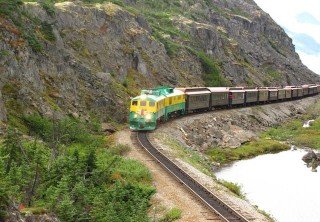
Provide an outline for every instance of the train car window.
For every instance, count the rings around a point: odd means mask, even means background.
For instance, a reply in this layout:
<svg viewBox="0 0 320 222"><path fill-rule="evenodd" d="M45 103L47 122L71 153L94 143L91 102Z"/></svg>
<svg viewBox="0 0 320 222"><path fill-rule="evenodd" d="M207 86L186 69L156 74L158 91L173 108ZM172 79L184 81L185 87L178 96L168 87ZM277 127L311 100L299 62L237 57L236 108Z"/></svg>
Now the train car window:
<svg viewBox="0 0 320 222"><path fill-rule="evenodd" d="M140 106L146 106L146 101L140 101Z"/></svg>
<svg viewBox="0 0 320 222"><path fill-rule="evenodd" d="M155 102L149 102L149 106L152 107L156 106L155 105Z"/></svg>
<svg viewBox="0 0 320 222"><path fill-rule="evenodd" d="M137 106L138 105L138 101L132 101L132 106Z"/></svg>
<svg viewBox="0 0 320 222"><path fill-rule="evenodd" d="M172 102L172 97L170 97L169 99L169 103L171 106Z"/></svg>

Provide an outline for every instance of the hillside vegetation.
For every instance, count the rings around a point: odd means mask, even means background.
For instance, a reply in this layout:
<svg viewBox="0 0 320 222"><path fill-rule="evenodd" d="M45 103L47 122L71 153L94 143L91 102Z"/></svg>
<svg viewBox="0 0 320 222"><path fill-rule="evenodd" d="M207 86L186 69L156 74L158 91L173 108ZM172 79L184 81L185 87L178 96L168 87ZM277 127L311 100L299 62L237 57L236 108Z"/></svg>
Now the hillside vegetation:
<svg viewBox="0 0 320 222"><path fill-rule="evenodd" d="M29 135L22 137L22 132L10 126L1 144L0 153L0 204L1 208L0 217L1 222L6 219L16 220L13 214L18 206L26 216L34 214L47 214L62 221L148 221L147 211L149 206L149 201L155 190L151 185L151 175L147 168L133 160L126 159L121 156L126 151L127 147L112 145L112 141L99 134L99 124L89 124L69 118L59 120L42 118L38 115L32 115L23 117L24 128L20 129Z"/></svg>

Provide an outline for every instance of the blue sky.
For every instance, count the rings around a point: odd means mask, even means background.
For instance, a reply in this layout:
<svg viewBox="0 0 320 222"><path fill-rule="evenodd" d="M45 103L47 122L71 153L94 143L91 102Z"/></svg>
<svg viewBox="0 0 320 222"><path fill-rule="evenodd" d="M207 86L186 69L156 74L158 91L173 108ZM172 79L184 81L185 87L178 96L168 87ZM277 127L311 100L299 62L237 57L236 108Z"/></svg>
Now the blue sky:
<svg viewBox="0 0 320 222"><path fill-rule="evenodd" d="M256 3L275 20L278 24L284 28L287 33L293 40L293 44L294 44L299 55L304 64L310 68L311 70L320 75L320 0L255 0Z"/></svg>

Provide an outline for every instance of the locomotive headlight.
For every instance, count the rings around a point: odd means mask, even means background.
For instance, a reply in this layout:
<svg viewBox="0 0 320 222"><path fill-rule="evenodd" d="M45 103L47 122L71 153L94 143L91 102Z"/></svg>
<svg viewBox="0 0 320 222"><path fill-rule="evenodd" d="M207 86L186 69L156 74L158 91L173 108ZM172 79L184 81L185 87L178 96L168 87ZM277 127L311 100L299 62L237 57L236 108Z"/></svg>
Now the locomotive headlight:
<svg viewBox="0 0 320 222"><path fill-rule="evenodd" d="M152 114L148 113L147 115L146 113L145 119L147 120L151 120L152 118Z"/></svg>

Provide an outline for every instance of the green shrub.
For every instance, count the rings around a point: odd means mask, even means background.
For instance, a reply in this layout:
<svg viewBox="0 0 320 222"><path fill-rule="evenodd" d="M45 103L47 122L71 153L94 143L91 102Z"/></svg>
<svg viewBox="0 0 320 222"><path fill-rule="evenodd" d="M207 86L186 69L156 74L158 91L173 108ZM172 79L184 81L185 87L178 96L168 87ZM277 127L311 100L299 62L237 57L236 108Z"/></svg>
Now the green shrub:
<svg viewBox="0 0 320 222"><path fill-rule="evenodd" d="M179 209L177 208L173 208L167 212L164 216L164 217L159 220L161 222L172 222L181 218L181 213L183 212Z"/></svg>
<svg viewBox="0 0 320 222"><path fill-rule="evenodd" d="M19 132L10 128L0 148L0 205L1 209L0 218L4 218L8 198L13 199L18 203L23 203L27 206L27 211L43 213L46 208L48 213L54 213L62 221L142 221L149 222L147 213L151 196L155 193L155 189L150 186L152 180L150 171L142 164L134 160L129 160L117 155L129 149L125 146L117 146L116 152L112 153L102 136L91 130L87 123L70 118L56 119L51 119L35 114L23 117L23 122L29 130L29 136L41 138L41 142L29 138L25 140ZM52 145L53 140L58 151L55 155Z"/></svg>
<svg viewBox="0 0 320 222"><path fill-rule="evenodd" d="M44 36L45 39L52 42L56 40L56 38L53 32L53 30L52 25L45 21L43 22L41 22L41 31Z"/></svg>
<svg viewBox="0 0 320 222"><path fill-rule="evenodd" d="M51 16L54 16L55 14L55 12L54 3L57 1L53 0L39 0L40 4L45 11Z"/></svg>
<svg viewBox="0 0 320 222"><path fill-rule="evenodd" d="M11 15L19 6L23 4L22 0L0 0L0 14L8 16L12 16Z"/></svg>
<svg viewBox="0 0 320 222"><path fill-rule="evenodd" d="M223 180L219 180L220 183L227 188L233 193L240 197L244 197L243 192L242 194L241 187L236 183L230 182Z"/></svg>
<svg viewBox="0 0 320 222"><path fill-rule="evenodd" d="M24 37L28 42L30 46L34 52L41 52L43 51L43 47L38 40L34 34L30 33L24 33Z"/></svg>
<svg viewBox="0 0 320 222"><path fill-rule="evenodd" d="M227 86L230 84L225 78L221 76L221 71L219 65L215 62L202 51L197 51L190 47L186 47L189 51L190 52L198 57L201 63L204 72L203 79L205 83L206 86L213 86L211 87L220 86Z"/></svg>
<svg viewBox="0 0 320 222"><path fill-rule="evenodd" d="M112 154L116 155L120 155L122 156L129 152L131 148L129 146L121 144L119 144L114 146L113 146L109 149Z"/></svg>

